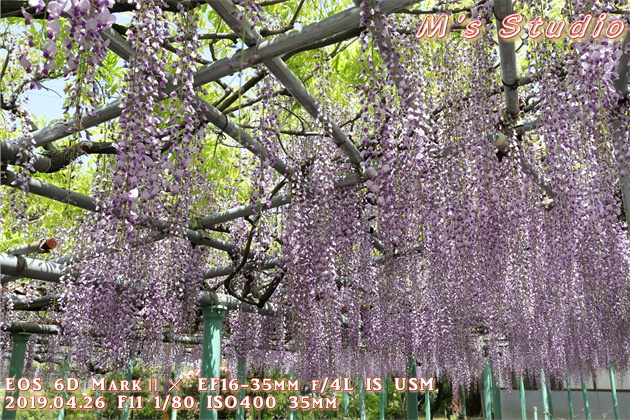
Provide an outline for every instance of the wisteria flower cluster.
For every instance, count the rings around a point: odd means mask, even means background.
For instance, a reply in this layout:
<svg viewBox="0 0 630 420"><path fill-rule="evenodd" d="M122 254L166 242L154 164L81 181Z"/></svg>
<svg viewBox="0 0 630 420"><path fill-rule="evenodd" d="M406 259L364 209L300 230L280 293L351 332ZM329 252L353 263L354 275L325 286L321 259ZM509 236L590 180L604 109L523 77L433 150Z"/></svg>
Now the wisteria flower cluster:
<svg viewBox="0 0 630 420"><path fill-rule="evenodd" d="M208 137L193 84L199 50L196 22L185 14L174 25L182 46L170 73L162 47L171 33L161 0L137 0L129 40L136 53L127 64L116 156L97 173L103 210L78 228L78 250L107 245L112 251L73 265L64 278L64 330L73 340L76 360L89 364L90 355L99 354L100 362L114 366L131 357L172 360L161 341L166 328L182 334L195 334L200 322L195 305L207 263L237 266L250 246L253 263L235 282L253 296L263 276L274 276L261 267L267 259L275 259L281 280L268 302L278 307L276 318L230 310L224 321L224 354L233 368L240 357L265 366L284 368L305 379L328 376L403 376L409 359L417 363L419 373L469 385L489 362L498 376L539 375L543 368L549 378L585 377L611 365L624 370L630 366L630 247L624 204L630 170L628 103L617 86L623 43L600 39L579 43L520 40L528 47L518 57L530 82L507 87L499 73L491 2L475 5L469 14L486 22L487 31L473 43L456 36L433 43L417 41L412 33L418 19L409 15L384 16L377 1L361 2L362 29L357 49L360 85L340 95L331 79L334 64L323 61L309 78L318 101L319 118L312 118L284 94L278 79L268 78L260 89L265 100L246 119L272 157L246 156L250 204L263 203L248 218L226 223L225 236L234 246L228 257L189 244L183 226L199 212L212 212L223 202L197 207L199 193L216 187L199 175L200 157ZM108 2L57 2L48 3L50 40L58 36L56 18L67 15L74 37L90 37L111 23L105 11ZM334 120L358 149L362 162L353 165L329 137ZM516 89L522 101L518 115L509 115L504 106L506 89ZM566 15L605 10L612 2L567 5ZM271 198L278 188L292 198L289 206L270 210ZM255 23L263 12L247 2L241 17ZM80 55L70 56L70 69L97 64ZM271 170L280 158L292 169L281 175ZM212 291L230 293L220 279L209 285ZM350 174L359 182L343 187L337 182ZM310 129L294 134L289 120ZM46 58L55 53L52 46L43 48ZM531 2L533 12L545 5ZM156 232L168 239L154 242Z"/></svg>

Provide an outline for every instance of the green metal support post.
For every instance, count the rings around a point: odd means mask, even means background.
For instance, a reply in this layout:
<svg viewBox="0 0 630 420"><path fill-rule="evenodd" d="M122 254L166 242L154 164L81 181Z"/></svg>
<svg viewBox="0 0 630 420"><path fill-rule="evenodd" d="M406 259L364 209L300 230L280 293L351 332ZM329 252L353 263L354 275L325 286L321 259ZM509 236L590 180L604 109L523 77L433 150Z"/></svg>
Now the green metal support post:
<svg viewBox="0 0 630 420"><path fill-rule="evenodd" d="M94 417L95 419L99 419L101 418L100 414L100 410L96 407L96 404L95 404L93 409ZM99 398L100 396L100 390L101 389L97 388L94 395L95 400ZM100 380L101 376L100 374L95 374L95 378L98 380Z"/></svg>
<svg viewBox="0 0 630 420"><path fill-rule="evenodd" d="M567 377L567 388L568 398L569 412L570 420L573 420L575 417L572 399L572 393L570 381Z"/></svg>
<svg viewBox="0 0 630 420"><path fill-rule="evenodd" d="M13 397L17 399L19 395L19 391L17 388L17 382L22 376L27 342L31 334L29 333L12 333L13 344L8 374L6 378L15 378L15 382L14 385L16 389L15 391L7 391L5 394L5 400L2 418L4 420L15 420L17 415L17 409L7 409L6 406L8 402L6 397Z"/></svg>
<svg viewBox="0 0 630 420"><path fill-rule="evenodd" d="M431 412L430 395L430 391L427 389L425 389L425 416L426 420L431 420Z"/></svg>
<svg viewBox="0 0 630 420"><path fill-rule="evenodd" d="M609 373L611 386L611 390L614 410L615 420L619 420L620 418L617 395L615 380L612 362L609 367Z"/></svg>
<svg viewBox="0 0 630 420"><path fill-rule="evenodd" d="M246 383L246 376L247 366L245 357L239 357L237 361L237 375L238 383L242 385ZM239 401L239 405L236 410L236 420L244 420L245 416L244 407L240 405L240 402L244 400L245 394L245 389L239 388L236 395L238 400Z"/></svg>
<svg viewBox="0 0 630 420"><path fill-rule="evenodd" d="M554 418L554 414L553 401L552 394L550 389L545 382L545 386L547 390L548 399L549 409L550 418L552 419Z"/></svg>
<svg viewBox="0 0 630 420"><path fill-rule="evenodd" d="M411 392L407 390L406 393L407 419L408 420L418 420L418 399L417 392ZM417 373L416 362L411 358L409 358L407 370L407 378L417 377Z"/></svg>
<svg viewBox="0 0 630 420"><path fill-rule="evenodd" d="M132 380L133 368L134 361L130 358L127 365L126 374L126 380L128 380L130 384ZM124 406L123 410L121 412L121 420L128 420L129 418L129 407L131 403L131 402L128 398ZM124 394L131 398L131 396L130 392L125 392Z"/></svg>
<svg viewBox="0 0 630 420"><path fill-rule="evenodd" d="M484 368L483 376L484 384L484 400L485 416L486 420L492 420L492 381L490 367L486 361Z"/></svg>
<svg viewBox="0 0 630 420"><path fill-rule="evenodd" d="M521 416L521 420L527 420L526 398L524 386L524 380L522 376L519 379L519 392L520 402Z"/></svg>
<svg viewBox="0 0 630 420"><path fill-rule="evenodd" d="M385 413L387 405L387 400L388 382L386 379L383 384L383 389L380 391L379 396L379 420L385 420Z"/></svg>
<svg viewBox="0 0 630 420"><path fill-rule="evenodd" d="M297 409L290 409L289 412L289 420L297 420ZM294 379L294 377L293 373L290 373L290 380L293 381Z"/></svg>
<svg viewBox="0 0 630 420"><path fill-rule="evenodd" d="M214 378L220 378L221 352L221 338L222 322L227 308L223 306L208 306L202 308L202 314L204 321L204 335L202 361L201 377L208 379L208 388L210 388L210 381ZM200 420L217 420L218 416L217 410L208 408L208 396L217 395L218 391L200 391Z"/></svg>
<svg viewBox="0 0 630 420"><path fill-rule="evenodd" d="M344 418L349 418L349 393L347 392L343 392L344 412ZM295 419L290 419L293 420Z"/></svg>
<svg viewBox="0 0 630 420"><path fill-rule="evenodd" d="M462 386L460 390L461 399L462 409L462 415L464 419L465 420L467 420L467 411L466 392L466 388Z"/></svg>
<svg viewBox="0 0 630 420"><path fill-rule="evenodd" d="M366 415L365 384L365 379L363 374L359 374L359 387L358 391L359 393L359 412L360 420L366 420Z"/></svg>
<svg viewBox="0 0 630 420"><path fill-rule="evenodd" d="M179 379L180 379L181 371L181 366L178 362L175 366L173 373L173 379L176 384ZM173 407L171 407L171 420L177 420L178 412L178 410ZM171 393L173 397L177 396L179 395L179 391L175 388L174 388Z"/></svg>
<svg viewBox="0 0 630 420"><path fill-rule="evenodd" d="M501 398L500 389L497 384L496 380L491 369L492 381L492 389L493 393L492 402L494 417L495 420L502 420Z"/></svg>
<svg viewBox="0 0 630 420"><path fill-rule="evenodd" d="M66 379L68 378L68 374L69 368L67 357L64 360L62 368L62 376L65 380ZM58 410L57 415L57 420L64 420L65 416L65 405ZM62 399L62 401L66 401L67 393L64 387L64 390L60 392L60 395Z"/></svg>
<svg viewBox="0 0 630 420"><path fill-rule="evenodd" d="M591 420L591 416L589 404L587 391L586 384L582 381L581 386L582 384L582 392L583 400L585 415L585 419L587 420Z"/></svg>
<svg viewBox="0 0 630 420"><path fill-rule="evenodd" d="M541 369L541 387L542 395L543 411L545 420L551 420L553 417L553 409L550 402L551 398L550 394L549 389L546 384L546 380L545 376L544 369Z"/></svg>

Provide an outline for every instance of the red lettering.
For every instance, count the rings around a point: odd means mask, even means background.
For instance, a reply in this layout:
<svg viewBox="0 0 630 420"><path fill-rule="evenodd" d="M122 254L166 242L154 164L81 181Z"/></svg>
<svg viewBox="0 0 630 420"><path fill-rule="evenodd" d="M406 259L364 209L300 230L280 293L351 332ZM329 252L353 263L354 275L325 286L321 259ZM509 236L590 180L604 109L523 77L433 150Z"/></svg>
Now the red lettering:
<svg viewBox="0 0 630 420"><path fill-rule="evenodd" d="M510 14L503 19L502 23L502 27L498 33L500 38L505 40L509 40L517 36L521 33L522 29L522 24L524 17L520 14Z"/></svg>
<svg viewBox="0 0 630 420"><path fill-rule="evenodd" d="M481 33L482 22L478 19L474 19L469 22L466 26L466 28L462 34L463 38L469 40L473 41L480 37Z"/></svg>
<svg viewBox="0 0 630 420"><path fill-rule="evenodd" d="M430 14L425 18L421 24L415 37L419 39L433 39L436 37L440 39L445 37L447 32L448 19L448 15L444 14L441 14L436 23L434 15Z"/></svg>
<svg viewBox="0 0 630 420"><path fill-rule="evenodd" d="M614 41L620 39L624 35L626 31L626 27L625 23L621 20L615 20L611 22L606 31L606 37Z"/></svg>
<svg viewBox="0 0 630 420"><path fill-rule="evenodd" d="M562 21L551 20L548 24L545 31L545 36L549 39L560 39L564 38L565 34L565 30L566 22Z"/></svg>
<svg viewBox="0 0 630 420"><path fill-rule="evenodd" d="M591 25L592 21L592 15L588 14L582 19L577 20L571 24L568 30L568 36L570 39L583 41L586 37L586 33Z"/></svg>
<svg viewBox="0 0 630 420"><path fill-rule="evenodd" d="M591 35L593 39L598 39L602 36L602 32L604 25L608 18L608 17L607 13L602 13L598 18L593 31Z"/></svg>
<svg viewBox="0 0 630 420"><path fill-rule="evenodd" d="M540 31L540 27L544 25L544 20L543 22L541 15L537 15L528 25L528 36L532 39L537 39L541 37L542 35L542 31Z"/></svg>

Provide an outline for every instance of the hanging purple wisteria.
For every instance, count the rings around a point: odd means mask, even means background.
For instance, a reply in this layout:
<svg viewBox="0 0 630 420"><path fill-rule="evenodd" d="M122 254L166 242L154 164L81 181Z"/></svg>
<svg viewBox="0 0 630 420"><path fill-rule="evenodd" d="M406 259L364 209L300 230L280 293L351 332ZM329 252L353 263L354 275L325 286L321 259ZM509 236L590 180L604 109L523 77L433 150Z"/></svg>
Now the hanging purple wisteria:
<svg viewBox="0 0 630 420"><path fill-rule="evenodd" d="M384 14L380 8L384 1L365 1L360 4L361 31L351 53L360 83L341 96L330 75L335 70L332 60L321 59L310 76L319 114L315 119L282 90L286 80L266 73L264 65L241 71L240 76L263 79L258 106L230 114L215 134L206 130L206 115L225 117L219 101L209 107L196 81L203 56L195 9L167 15L162 0L137 0L126 40L135 53L126 59L114 157L98 161L93 190L101 208L73 229L76 260L64 274L62 307L64 335L72 340L74 361L93 370L95 353L102 368L122 365L129 357L150 360L164 358L164 333L195 335L200 322L196 312L200 291L231 294L249 305L275 304L276 318L234 310L225 317L224 353L233 367L238 358L289 370L301 378L403 375L409 359L417 361L420 373L466 384L478 376L487 360L499 376L538 375L543 368L549 377L587 376L612 364L620 370L630 367L630 248L622 177L630 177L630 159L628 102L617 87L621 57L630 50L621 40L591 39L577 42L519 39L519 83L512 85L501 79L492 1L466 8L467 16L484 21L485 30L478 40L466 41L457 33L441 41L419 41L414 35L420 19L410 14ZM31 2L31 6L48 12L48 38L43 57L50 59L58 46L58 18L64 16L69 25L67 72L83 81L68 90L77 113L98 105L93 71L105 57L106 40L90 50L71 48L112 25L111 2ZM248 216L202 231L195 219L239 204L239 194L255 209ZM202 156L216 156L228 134L242 146L245 135L230 125L233 119L252 134L256 141L209 170ZM258 5L240 1L241 36L247 36L248 24L275 24ZM220 164L233 165L240 160L239 175L249 178L221 198ZM563 12L569 18L613 10L611 1L568 6ZM220 237L226 254L191 243L189 231ZM234 276L203 279L208 267L236 266ZM503 92L516 89L521 100L517 114L509 115ZM337 130L356 146L358 158L344 152ZM31 71L51 71L51 59L35 69L25 53L21 64ZM528 14L545 13L544 5L528 3ZM272 204L282 193L291 204L278 208ZM162 48L175 42L174 61ZM225 92L224 99L246 93Z"/></svg>

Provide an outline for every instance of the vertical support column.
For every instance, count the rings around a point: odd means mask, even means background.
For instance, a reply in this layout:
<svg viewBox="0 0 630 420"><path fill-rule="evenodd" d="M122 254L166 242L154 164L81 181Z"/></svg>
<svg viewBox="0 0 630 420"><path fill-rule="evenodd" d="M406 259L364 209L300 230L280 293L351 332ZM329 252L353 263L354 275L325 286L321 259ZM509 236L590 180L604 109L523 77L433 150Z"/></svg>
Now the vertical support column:
<svg viewBox="0 0 630 420"><path fill-rule="evenodd" d="M615 420L619 420L620 418L616 388L616 387L614 374L612 362L609 367L609 373L610 377L611 389L613 404L615 419Z"/></svg>
<svg viewBox="0 0 630 420"><path fill-rule="evenodd" d="M204 321L204 335L202 361L201 377L208 378L209 383L212 378L220 378L221 350L221 338L222 322L227 308L223 306L208 306L202 308L202 314ZM202 391L200 394L200 420L217 420L218 416L218 411L207 408L207 396L212 395L217 395L217 391Z"/></svg>
<svg viewBox="0 0 630 420"><path fill-rule="evenodd" d="M549 397L547 393L546 380L544 372L544 370L545 369L541 370L541 389L542 397L543 411L544 419L546 420L550 420L549 403Z"/></svg>
<svg viewBox="0 0 630 420"><path fill-rule="evenodd" d="M545 374L543 369L541 369L541 385L543 408L545 420L551 420L553 417L553 409L549 387L547 386Z"/></svg>
<svg viewBox="0 0 630 420"><path fill-rule="evenodd" d="M425 416L426 420L431 420L431 410L430 397L430 393L429 388L425 389Z"/></svg>
<svg viewBox="0 0 630 420"><path fill-rule="evenodd" d="M17 399L19 395L19 391L17 388L17 380L22 377L23 372L26 347L28 340L31 334L29 333L12 333L13 344L8 374L6 378L15 378L15 383L16 391L9 391L5 393L5 400L2 417L3 420L15 420L17 415L17 409L6 409L7 401L7 397L11 396Z"/></svg>
<svg viewBox="0 0 630 420"><path fill-rule="evenodd" d="M344 412L344 418L349 418L349 395L347 391L345 391L343 392Z"/></svg>
<svg viewBox="0 0 630 420"><path fill-rule="evenodd" d="M586 384L582 381L581 386L582 384L582 390L583 402L585 414L585 419L587 420L591 420L591 416L588 398L586 386Z"/></svg>
<svg viewBox="0 0 630 420"><path fill-rule="evenodd" d="M550 419L553 419L554 417L553 399L550 387L545 383L545 385L547 392L549 408L549 411Z"/></svg>
<svg viewBox="0 0 630 420"><path fill-rule="evenodd" d="M130 358L127 365L126 372L126 378L131 384L133 371L133 366L134 362L132 358ZM129 420L129 407L131 403L130 399L127 399L124 406L123 410L121 412L121 420ZM131 392L125 392L124 395L131 397Z"/></svg>
<svg viewBox="0 0 630 420"><path fill-rule="evenodd" d="M100 419L100 411L96 406L96 404L95 403L93 410L95 419ZM99 398L100 396L100 390L101 389L97 388L94 395L95 400ZM96 374L94 375L97 380L100 380L101 376L100 374Z"/></svg>
<svg viewBox="0 0 630 420"><path fill-rule="evenodd" d="M491 369L492 383L493 394L492 401L493 411L495 420L502 420L501 398L500 389L497 384L496 379L493 374L493 372Z"/></svg>
<svg viewBox="0 0 630 420"><path fill-rule="evenodd" d="M570 380L567 376L566 384L567 388L568 398L569 412L570 420L574 420L575 416L574 411L572 400L572 392L571 387Z"/></svg>
<svg viewBox="0 0 630 420"><path fill-rule="evenodd" d="M387 400L388 382L386 378L383 382L383 388L380 392L379 397L379 420L385 420L385 413L387 404Z"/></svg>
<svg viewBox="0 0 630 420"><path fill-rule="evenodd" d="M297 420L297 409L290 409L289 412L289 420ZM293 381L294 379L294 377L293 373L290 373L290 380Z"/></svg>
<svg viewBox="0 0 630 420"><path fill-rule="evenodd" d="M177 363L174 368L173 377L174 382L177 383L177 382L180 378L181 372L181 364ZM178 410L172 407L171 408L171 420L177 420L177 416ZM178 396L180 392L176 388L172 390L172 396Z"/></svg>
<svg viewBox="0 0 630 420"><path fill-rule="evenodd" d="M417 392L411 392L407 390L406 393L407 419L410 420L418 420L418 399ZM408 360L407 373L407 378L417 377L417 372L416 363L414 359L410 357Z"/></svg>
<svg viewBox="0 0 630 420"><path fill-rule="evenodd" d="M492 420L492 381L490 367L488 362L486 362L484 368L483 374L484 388L484 398L485 420Z"/></svg>
<svg viewBox="0 0 630 420"><path fill-rule="evenodd" d="M466 392L466 388L462 386L460 389L461 400L462 408L462 415L464 419L465 420L467 420L467 411Z"/></svg>
<svg viewBox="0 0 630 420"><path fill-rule="evenodd" d="M519 392L520 402L521 416L521 420L527 420L526 399L525 391L524 386L524 380L522 376L519 379Z"/></svg>
<svg viewBox="0 0 630 420"><path fill-rule="evenodd" d="M246 383L246 375L247 367L246 358L242 356L239 356L237 362L237 375L238 383L242 385ZM244 420L245 416L244 407L241 406L240 403L245 397L245 389L239 387L239 389L236 395L239 402L239 405L236 410L236 420Z"/></svg>
<svg viewBox="0 0 630 420"><path fill-rule="evenodd" d="M63 363L62 368L62 377L65 379L69 378L68 377L69 366L68 363L67 356L66 356ZM57 416L57 420L64 420L65 416L65 404L64 406L59 409L58 408ZM60 392L60 395L62 399L62 401L66 401L67 393L64 386L64 390Z"/></svg>
<svg viewBox="0 0 630 420"><path fill-rule="evenodd" d="M359 396L359 410L360 420L366 420L366 411L365 388L365 378L362 372L359 375L359 390L358 388Z"/></svg>

